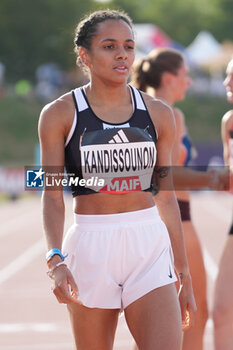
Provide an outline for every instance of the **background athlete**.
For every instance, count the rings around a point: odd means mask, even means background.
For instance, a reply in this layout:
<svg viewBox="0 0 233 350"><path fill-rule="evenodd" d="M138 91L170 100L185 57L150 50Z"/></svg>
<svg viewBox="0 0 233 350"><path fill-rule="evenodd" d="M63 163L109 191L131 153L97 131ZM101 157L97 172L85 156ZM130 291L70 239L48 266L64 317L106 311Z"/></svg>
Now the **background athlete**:
<svg viewBox="0 0 233 350"><path fill-rule="evenodd" d="M220 263L218 276L216 281L214 303L213 313L215 349L218 350L230 350L233 346L233 223L230 228L228 237L227 238ZM230 172L232 174L233 156L233 110L229 110L222 118L222 139L223 143L225 164L230 166ZM227 98L230 103L233 103L233 58L227 66L226 77L224 84L226 88ZM231 191L232 193L232 176L231 174Z"/></svg>
<svg viewBox="0 0 233 350"><path fill-rule="evenodd" d="M185 96L186 91L191 84L187 64L183 56L179 51L167 48L152 50L147 57L136 62L133 69L132 80L133 85L140 89L161 100L172 108L175 117L176 125L176 134L173 149L172 159L175 188L180 188L185 190L175 191L180 209L184 233L185 242L193 284L194 292L197 305L197 309L194 326L184 333L182 349L193 350L201 350L203 347L203 337L205 326L208 316L206 294L206 276L201 248L198 237L191 219L190 210L190 198L188 189L194 189L210 187L218 189L221 184L218 179L217 173L213 171L205 172L195 171L189 168L185 168L192 157L192 147L182 111L174 106L175 102L183 100Z"/></svg>

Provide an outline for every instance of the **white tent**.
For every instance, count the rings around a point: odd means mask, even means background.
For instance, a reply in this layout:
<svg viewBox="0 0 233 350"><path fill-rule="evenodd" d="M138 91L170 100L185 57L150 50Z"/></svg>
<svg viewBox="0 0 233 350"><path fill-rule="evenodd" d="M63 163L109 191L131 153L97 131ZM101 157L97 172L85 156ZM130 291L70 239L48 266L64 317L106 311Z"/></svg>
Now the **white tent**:
<svg viewBox="0 0 233 350"><path fill-rule="evenodd" d="M219 42L214 38L212 34L206 31L201 31L190 45L185 49L185 53L186 53L190 63L200 66L205 65L209 60L218 55L221 51L221 46Z"/></svg>
<svg viewBox="0 0 233 350"><path fill-rule="evenodd" d="M221 51L215 56L211 58L210 59L204 66L210 70L213 71L217 72L218 71L222 71L226 69L228 63L232 58L233 60L233 42L230 41L226 41L222 43L221 47Z"/></svg>

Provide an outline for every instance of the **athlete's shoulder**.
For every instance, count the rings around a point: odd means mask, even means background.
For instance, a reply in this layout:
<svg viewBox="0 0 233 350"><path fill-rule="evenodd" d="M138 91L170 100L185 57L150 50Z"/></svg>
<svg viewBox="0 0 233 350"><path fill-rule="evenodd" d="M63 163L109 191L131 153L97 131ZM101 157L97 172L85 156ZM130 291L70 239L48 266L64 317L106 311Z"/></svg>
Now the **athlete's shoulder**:
<svg viewBox="0 0 233 350"><path fill-rule="evenodd" d="M173 108L173 110L176 126L176 130L178 138L183 137L181 136L185 133L186 127L185 122L185 118L183 112L178 108Z"/></svg>
<svg viewBox="0 0 233 350"><path fill-rule="evenodd" d="M184 114L179 108L175 107L173 109L174 116L177 123L183 123L183 124L185 123L185 119Z"/></svg>
<svg viewBox="0 0 233 350"><path fill-rule="evenodd" d="M48 118L49 116L54 117L52 116L57 116L57 117L64 114L64 112L68 113L70 109L74 109L74 104L72 98L71 92L69 92L59 97L55 100L49 103L44 106L41 112L41 116L45 116Z"/></svg>
<svg viewBox="0 0 233 350"><path fill-rule="evenodd" d="M72 93L68 92L45 106L42 110L40 114L39 120L38 127L39 134L41 138L48 138L50 139L59 135L63 138L65 138L72 125L75 111L75 107L72 98Z"/></svg>
<svg viewBox="0 0 233 350"><path fill-rule="evenodd" d="M64 123L73 117L75 109L74 103L72 98L72 94L73 93L69 92L60 97L44 106L40 114L39 123L46 126L51 126L55 123L58 127L60 123Z"/></svg>
<svg viewBox="0 0 233 350"><path fill-rule="evenodd" d="M155 98L148 94L144 92L141 92L143 98L149 112L152 118L154 114L158 114L158 112L161 116L161 113L166 115L173 115L172 108L166 103L162 100L157 98Z"/></svg>
<svg viewBox="0 0 233 350"><path fill-rule="evenodd" d="M158 135L162 135L166 130L166 134L167 133L171 131L173 134L175 131L175 120L173 112L173 109L166 103L162 100L155 98L154 98L147 94L143 93L143 97L152 121L157 131Z"/></svg>
<svg viewBox="0 0 233 350"><path fill-rule="evenodd" d="M224 125L233 124L233 110L228 110L230 111L226 112L222 118L222 125Z"/></svg>

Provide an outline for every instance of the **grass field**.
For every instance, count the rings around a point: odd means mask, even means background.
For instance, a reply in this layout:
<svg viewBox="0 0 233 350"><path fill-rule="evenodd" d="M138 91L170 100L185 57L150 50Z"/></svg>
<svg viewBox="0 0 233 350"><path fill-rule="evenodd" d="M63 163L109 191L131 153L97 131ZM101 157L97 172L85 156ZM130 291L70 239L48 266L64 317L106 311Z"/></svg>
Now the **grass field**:
<svg viewBox="0 0 233 350"><path fill-rule="evenodd" d="M0 165L19 165L32 164L34 159L34 153L35 145L38 141L37 130L38 117L43 104L39 102L34 98L21 98L13 96L6 96L0 98ZM230 107L225 99L208 96L188 96L185 101L176 105L184 111L191 137L195 144L204 142L215 143L220 143L220 121L222 116Z"/></svg>
<svg viewBox="0 0 233 350"><path fill-rule="evenodd" d="M38 118L42 105L34 99L22 98L11 96L0 99L0 165L20 165L31 164L34 158L34 146L37 141L38 143L37 128Z"/></svg>

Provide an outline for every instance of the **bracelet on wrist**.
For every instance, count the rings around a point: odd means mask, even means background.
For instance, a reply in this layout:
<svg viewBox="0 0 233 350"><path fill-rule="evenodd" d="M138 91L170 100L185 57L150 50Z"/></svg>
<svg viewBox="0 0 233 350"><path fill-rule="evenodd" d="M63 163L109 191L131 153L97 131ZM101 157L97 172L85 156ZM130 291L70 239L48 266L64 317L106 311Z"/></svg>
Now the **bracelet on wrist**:
<svg viewBox="0 0 233 350"><path fill-rule="evenodd" d="M68 266L62 261L58 263L52 268L47 271L47 275L51 278L53 277L53 274L56 269L60 266L65 265L63 266Z"/></svg>
<svg viewBox="0 0 233 350"><path fill-rule="evenodd" d="M48 264L54 255L57 255L61 257L62 261L66 260L64 259L69 255L67 254L63 255L60 249L56 248L55 248L51 249L51 250L47 252L46 256L46 260L47 264Z"/></svg>

